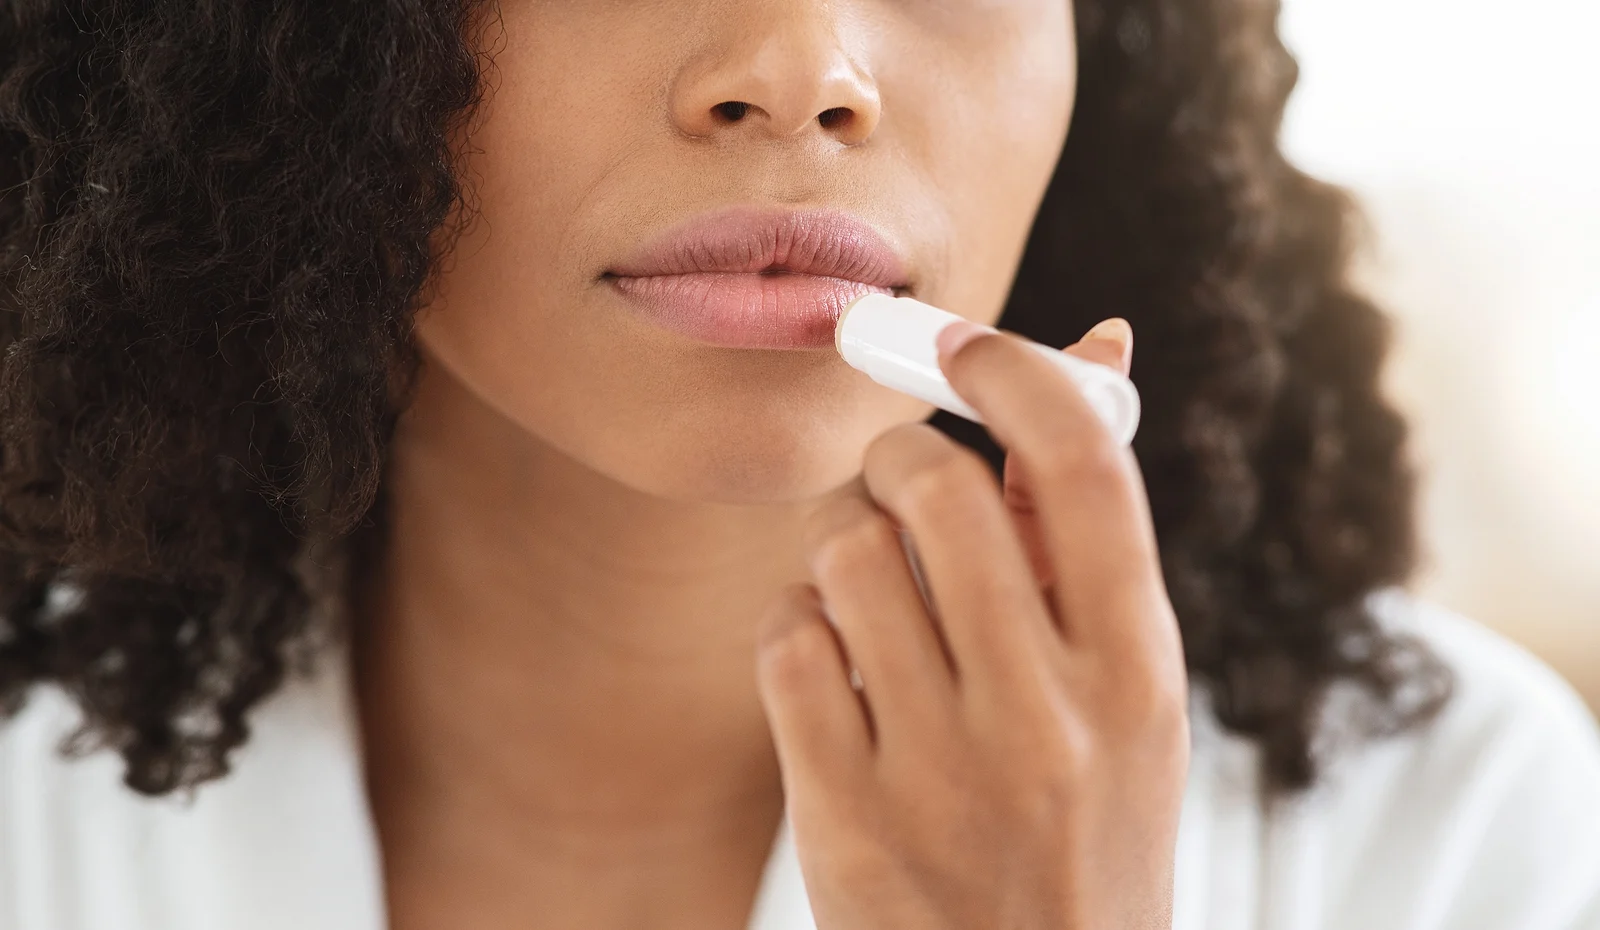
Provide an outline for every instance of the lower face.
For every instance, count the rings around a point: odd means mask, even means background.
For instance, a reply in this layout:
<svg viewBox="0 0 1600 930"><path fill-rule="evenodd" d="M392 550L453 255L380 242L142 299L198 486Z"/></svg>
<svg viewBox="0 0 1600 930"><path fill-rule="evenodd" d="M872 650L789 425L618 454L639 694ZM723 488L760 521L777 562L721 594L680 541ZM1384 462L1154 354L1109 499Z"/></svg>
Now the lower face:
<svg viewBox="0 0 1600 930"><path fill-rule="evenodd" d="M612 0L501 0L498 18L485 25L486 97L462 149L477 211L444 263L416 326L425 363L544 444L628 486L669 499L772 504L817 496L853 478L869 441L893 424L925 418L932 408L875 384L837 357L829 337L829 315L854 294L891 289L985 323L998 319L1066 134L1075 92L1075 38L1070 0L674 0L670 3L619 3ZM800 224L737 256L737 268L706 272L695 244L668 251L701 264L665 274L636 260L666 236L690 227L725 234L726 216L799 214ZM847 254L808 272L786 267L820 237L824 260L874 240L878 253Z"/></svg>

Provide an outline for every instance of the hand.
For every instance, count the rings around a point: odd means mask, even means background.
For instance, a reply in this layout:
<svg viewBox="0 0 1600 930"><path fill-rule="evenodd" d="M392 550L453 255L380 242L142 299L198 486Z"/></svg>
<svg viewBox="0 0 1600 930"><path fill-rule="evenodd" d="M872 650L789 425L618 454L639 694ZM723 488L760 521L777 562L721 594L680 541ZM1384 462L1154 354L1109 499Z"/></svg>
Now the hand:
<svg viewBox="0 0 1600 930"><path fill-rule="evenodd" d="M1008 455L1003 487L979 456L922 422L895 427L874 441L865 455L864 492L831 502L811 522L806 548L816 585L795 585L763 619L757 658L759 686L784 775L787 811L818 930L1149 930L1170 927L1176 833L1188 762L1187 683L1179 633L1163 581L1143 483L1131 451L1113 441L1070 380L1010 334L983 334L952 348L956 326L941 334L941 365L956 391L979 411ZM1089 338L1066 351L1127 370L1131 333L1119 344ZM925 607L895 527L910 532L935 610Z"/></svg>

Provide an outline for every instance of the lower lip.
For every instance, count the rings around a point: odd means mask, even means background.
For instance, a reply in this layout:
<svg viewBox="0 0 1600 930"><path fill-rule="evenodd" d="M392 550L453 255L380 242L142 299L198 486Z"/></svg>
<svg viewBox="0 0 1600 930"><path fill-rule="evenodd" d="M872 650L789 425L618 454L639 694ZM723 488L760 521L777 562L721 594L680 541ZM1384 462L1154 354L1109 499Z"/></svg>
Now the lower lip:
<svg viewBox="0 0 1600 930"><path fill-rule="evenodd" d="M656 325L707 344L734 348L813 349L833 346L835 324L844 308L856 298L871 293L894 294L894 289L839 278L789 273L696 273L639 277L609 277L610 284Z"/></svg>

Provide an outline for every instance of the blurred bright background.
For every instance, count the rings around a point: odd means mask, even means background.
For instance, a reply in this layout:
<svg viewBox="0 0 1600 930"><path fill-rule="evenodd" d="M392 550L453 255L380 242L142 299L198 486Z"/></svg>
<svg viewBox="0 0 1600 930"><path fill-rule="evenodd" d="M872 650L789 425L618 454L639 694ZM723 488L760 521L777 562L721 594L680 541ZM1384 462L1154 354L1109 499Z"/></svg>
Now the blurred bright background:
<svg viewBox="0 0 1600 930"><path fill-rule="evenodd" d="M1354 189L1366 209L1373 235L1361 269L1361 283L1397 317L1399 344L1389 370L1390 393L1413 417L1417 457L1425 476L1423 511L1428 558L1416 589L1513 637L1560 670L1600 709L1600 57L1592 49L1600 30L1600 0L1285 0L1281 31L1302 65L1302 79L1283 128L1285 146L1303 170Z"/></svg>

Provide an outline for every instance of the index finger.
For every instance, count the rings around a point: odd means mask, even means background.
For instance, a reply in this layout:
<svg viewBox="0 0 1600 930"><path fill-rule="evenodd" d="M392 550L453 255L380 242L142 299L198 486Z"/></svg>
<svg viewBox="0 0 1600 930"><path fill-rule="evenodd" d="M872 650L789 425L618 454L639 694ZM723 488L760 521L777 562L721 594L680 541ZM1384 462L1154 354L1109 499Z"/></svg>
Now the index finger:
<svg viewBox="0 0 1600 930"><path fill-rule="evenodd" d="M1055 583L1047 547L1040 533L1036 506L1026 477L1017 458L1009 454L1004 457L1002 484L1004 500L1024 541L1030 562L1041 587L1048 588ZM1062 352L1111 368L1126 377L1130 372L1133 346L1131 330L1125 320L1113 319L1097 326L1078 342L1063 348ZM1103 327L1113 335L1105 338L1097 338Z"/></svg>
<svg viewBox="0 0 1600 930"><path fill-rule="evenodd" d="M991 433L1025 471L1056 582L1052 591L1065 633L1074 638L1092 639L1169 634L1137 629L1137 623L1083 623L1081 619L1108 612L1117 619L1147 616L1141 602L1161 579L1159 556L1147 502L1133 454L1112 436L1073 382L1054 365L1014 335L981 329L949 352L946 348L962 334L941 332L940 365L954 390L982 415Z"/></svg>

